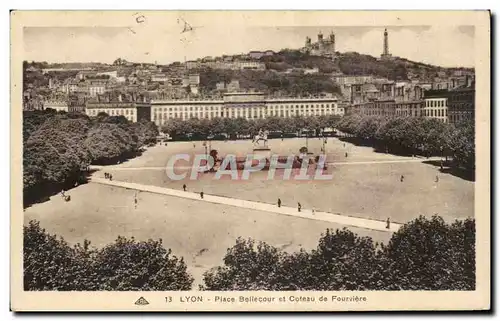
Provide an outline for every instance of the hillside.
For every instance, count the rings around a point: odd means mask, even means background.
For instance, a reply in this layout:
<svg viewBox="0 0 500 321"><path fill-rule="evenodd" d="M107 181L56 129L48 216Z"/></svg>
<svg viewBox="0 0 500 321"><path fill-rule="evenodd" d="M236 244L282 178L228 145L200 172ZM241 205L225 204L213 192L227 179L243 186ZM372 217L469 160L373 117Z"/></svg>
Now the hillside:
<svg viewBox="0 0 500 321"><path fill-rule="evenodd" d="M387 78L391 80L407 80L411 77L426 81L431 80L436 77L438 72L445 72L448 76L453 71L458 69L471 70L464 68L446 68L413 61L403 58L397 58L387 61L382 61L372 56L353 52L341 53L337 52L337 57L334 61L326 57L312 56L308 55L297 50L283 50L274 55L261 58L261 61L265 62L268 69L279 71L285 70L289 68L318 68L320 72L328 73L335 72L340 72L346 75L372 75L376 77L380 77Z"/></svg>
<svg viewBox="0 0 500 321"><path fill-rule="evenodd" d="M454 70L471 70L466 68L446 68L408 60L403 58L395 57L391 60L382 61L372 56L353 52L341 53L337 52L337 56L334 60L326 57L314 56L295 50L285 49L271 56L262 56L259 61L266 63L266 71L247 70L214 70L207 68L200 69L195 71L200 73L201 85L204 91L209 92L215 90L217 83L223 81L228 83L232 80L238 80L242 89L254 89L272 94L297 95L315 95L323 92L340 93L338 85L331 80L332 73L339 73L347 75L371 75L378 78L385 78L396 81L403 81L411 79L415 79L426 82L434 81L436 77L451 76ZM304 74L303 70L317 68L318 72L314 74Z"/></svg>
<svg viewBox="0 0 500 321"><path fill-rule="evenodd" d="M253 70L219 70L206 69L199 70L201 86L205 91L212 91L216 89L216 84L223 81L228 83L232 80L238 80L241 89L254 89L271 94L278 94L298 96L303 96L319 94L324 92L333 93L340 93L340 90L328 74L322 74L306 75L298 73L294 74L290 74L278 73L271 70L265 70L261 71Z"/></svg>

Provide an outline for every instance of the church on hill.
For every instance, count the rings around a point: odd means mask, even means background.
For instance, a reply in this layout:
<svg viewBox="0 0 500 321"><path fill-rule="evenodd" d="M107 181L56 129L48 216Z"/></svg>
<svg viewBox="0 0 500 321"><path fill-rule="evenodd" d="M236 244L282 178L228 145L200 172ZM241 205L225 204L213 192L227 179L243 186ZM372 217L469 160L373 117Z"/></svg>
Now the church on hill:
<svg viewBox="0 0 500 321"><path fill-rule="evenodd" d="M335 51L335 35L333 32L330 34L328 40L324 38L321 32L317 35L318 39L317 42L312 43L311 37L306 37L305 46L300 50L311 55L328 57L330 58L334 58L336 54Z"/></svg>

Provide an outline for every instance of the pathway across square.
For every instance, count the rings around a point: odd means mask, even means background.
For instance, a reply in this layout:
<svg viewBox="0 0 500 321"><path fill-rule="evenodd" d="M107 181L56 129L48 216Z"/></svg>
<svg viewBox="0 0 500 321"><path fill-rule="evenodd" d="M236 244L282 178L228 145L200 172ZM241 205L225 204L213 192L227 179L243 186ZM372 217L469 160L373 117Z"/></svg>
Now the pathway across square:
<svg viewBox="0 0 500 321"><path fill-rule="evenodd" d="M277 205L218 196L205 194L202 199L200 194L196 193L181 191L173 189L141 184L122 182L114 180L113 181L96 177L91 179L91 182L153 193L167 195L204 202L221 204L278 214L336 223L348 226L353 226L367 229L383 231L389 231L393 232L398 230L401 225L396 223L391 223L387 229L386 222L366 219L339 214L317 211L313 211L310 209L302 208L300 212L295 208L284 206L278 207Z"/></svg>

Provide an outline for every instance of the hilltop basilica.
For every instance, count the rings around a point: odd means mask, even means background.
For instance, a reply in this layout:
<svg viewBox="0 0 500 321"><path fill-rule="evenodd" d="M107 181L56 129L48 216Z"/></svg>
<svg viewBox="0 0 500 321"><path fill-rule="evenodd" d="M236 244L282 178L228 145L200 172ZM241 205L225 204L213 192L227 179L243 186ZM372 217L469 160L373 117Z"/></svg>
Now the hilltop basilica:
<svg viewBox="0 0 500 321"><path fill-rule="evenodd" d="M318 35L318 41L313 43L311 41L311 37L306 37L305 47L302 48L301 51L311 54L311 55L322 56L333 58L335 57L335 34L331 33L328 39L324 39L321 31Z"/></svg>

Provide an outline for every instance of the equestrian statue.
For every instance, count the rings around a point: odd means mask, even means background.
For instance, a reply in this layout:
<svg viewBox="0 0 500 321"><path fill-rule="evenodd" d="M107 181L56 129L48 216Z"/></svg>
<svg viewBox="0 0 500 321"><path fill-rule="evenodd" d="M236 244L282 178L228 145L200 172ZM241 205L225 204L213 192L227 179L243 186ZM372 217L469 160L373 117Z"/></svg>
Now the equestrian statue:
<svg viewBox="0 0 500 321"><path fill-rule="evenodd" d="M260 129L258 135L255 135L252 142L253 143L255 147L260 147L259 145L262 140L263 143L264 148L267 148L268 137L268 133L269 133L267 130L263 131L264 130Z"/></svg>

